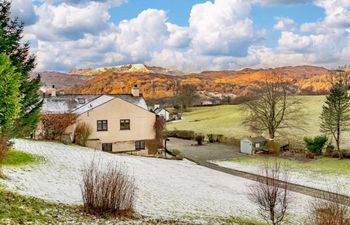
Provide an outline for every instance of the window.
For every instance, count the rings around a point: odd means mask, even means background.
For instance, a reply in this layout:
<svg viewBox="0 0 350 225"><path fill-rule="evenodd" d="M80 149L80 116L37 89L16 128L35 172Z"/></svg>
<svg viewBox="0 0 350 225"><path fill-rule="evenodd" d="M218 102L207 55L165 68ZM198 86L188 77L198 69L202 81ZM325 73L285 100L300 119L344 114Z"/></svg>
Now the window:
<svg viewBox="0 0 350 225"><path fill-rule="evenodd" d="M98 120L97 123L97 131L108 131L108 124L107 120Z"/></svg>
<svg viewBox="0 0 350 225"><path fill-rule="evenodd" d="M86 102L84 98L78 98L79 105L80 104L85 104Z"/></svg>
<svg viewBox="0 0 350 225"><path fill-rule="evenodd" d="M121 119L120 122L120 130L130 130L130 119Z"/></svg>
<svg viewBox="0 0 350 225"><path fill-rule="evenodd" d="M145 149L145 142L143 141L136 141L135 144L135 150L141 150Z"/></svg>
<svg viewBox="0 0 350 225"><path fill-rule="evenodd" d="M102 146L102 151L111 152L112 152L112 143L103 143Z"/></svg>
<svg viewBox="0 0 350 225"><path fill-rule="evenodd" d="M256 148L260 148L260 143L256 143L255 146Z"/></svg>

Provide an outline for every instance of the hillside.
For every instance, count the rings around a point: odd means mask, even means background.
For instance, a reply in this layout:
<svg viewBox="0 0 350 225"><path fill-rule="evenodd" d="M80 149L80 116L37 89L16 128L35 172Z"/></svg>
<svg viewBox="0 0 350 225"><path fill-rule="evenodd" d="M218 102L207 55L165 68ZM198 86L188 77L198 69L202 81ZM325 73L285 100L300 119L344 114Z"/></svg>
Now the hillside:
<svg viewBox="0 0 350 225"><path fill-rule="evenodd" d="M325 92L329 89L329 84L328 80L329 70L321 67L308 66L285 67L270 69L245 69L237 71L208 71L197 73L184 74L178 71L173 71L158 67L151 67L141 64L127 65L112 67L89 69L76 69L70 72L83 77L89 75L90 78L83 82L72 83L70 87L65 88L65 92L70 93L128 93L133 85L137 84L141 90L146 99L157 99L173 97L179 84L191 84L196 85L198 91L207 96L215 94L239 96L249 96L253 91L266 76L272 72L283 75L290 83L294 91L299 94L320 94Z"/></svg>
<svg viewBox="0 0 350 225"><path fill-rule="evenodd" d="M243 105L220 105L222 106L204 107L195 107L190 109L190 111L184 113L182 120L168 123L166 128L169 130L192 130L197 133L210 134L221 134L227 137L233 137L238 139L245 136L250 136L259 135L251 132L247 126L243 125L243 121L246 115L246 111ZM320 135L320 115L322 111L322 106L326 96L300 96L301 105L300 108L304 115L297 123L301 124L299 129L292 128L283 130L282 132L287 139L302 141L304 136L313 136ZM344 140L344 145L348 146L350 144L350 140ZM268 134L259 134L266 136ZM350 135L348 131L346 135Z"/></svg>

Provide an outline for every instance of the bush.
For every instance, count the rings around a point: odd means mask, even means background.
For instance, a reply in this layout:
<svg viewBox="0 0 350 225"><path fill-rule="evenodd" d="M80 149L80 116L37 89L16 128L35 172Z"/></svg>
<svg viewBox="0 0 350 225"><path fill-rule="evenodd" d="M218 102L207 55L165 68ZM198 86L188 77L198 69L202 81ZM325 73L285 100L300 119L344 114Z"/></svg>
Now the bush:
<svg viewBox="0 0 350 225"><path fill-rule="evenodd" d="M322 150L326 143L328 139L326 136L316 136L316 137L312 139L312 138L305 137L304 139L305 145L306 143L306 148L312 153L317 154L315 155L320 155L322 154Z"/></svg>
<svg viewBox="0 0 350 225"><path fill-rule="evenodd" d="M82 146L86 146L86 141L87 143L88 138L91 134L92 133L92 129L90 125L89 127L89 124L83 122L79 122L81 123L78 123L75 129L74 136L75 143Z"/></svg>
<svg viewBox="0 0 350 225"><path fill-rule="evenodd" d="M278 154L280 151L281 146L280 145L278 142L272 140L268 140L267 143L267 149L268 149L270 153L274 154Z"/></svg>
<svg viewBox="0 0 350 225"><path fill-rule="evenodd" d="M184 130L174 130L172 131L167 131L167 136L170 137L180 138L184 139L193 140L195 138L195 134L194 131Z"/></svg>
<svg viewBox="0 0 350 225"><path fill-rule="evenodd" d="M61 114L44 114L41 116L41 120L45 139L50 140L54 140L61 139L63 134L69 126L74 124L76 121L76 115L72 113L65 113Z"/></svg>
<svg viewBox="0 0 350 225"><path fill-rule="evenodd" d="M345 197L341 195L331 193L329 194L324 194L323 199L316 198L315 201L311 203L310 212L308 217L305 223L307 225L350 225L350 217L349 213L350 207L350 201Z"/></svg>
<svg viewBox="0 0 350 225"><path fill-rule="evenodd" d="M92 161L90 165L83 170L83 179L81 187L84 207L85 211L88 213L99 216L108 214L114 216L131 216L133 212L134 198L135 188L134 179L129 176L125 167L118 165L120 164L110 163L103 168L100 163Z"/></svg>
<svg viewBox="0 0 350 225"><path fill-rule="evenodd" d="M195 138L195 140L196 140L198 145L202 145L204 140L204 135L200 134L197 134Z"/></svg>
<svg viewBox="0 0 350 225"><path fill-rule="evenodd" d="M2 166L7 156L8 148L9 144L8 146L8 140L6 136L2 135L0 135L0 178L4 177L3 176L2 171Z"/></svg>
<svg viewBox="0 0 350 225"><path fill-rule="evenodd" d="M208 137L208 141L211 143L214 143L220 141L218 139L218 135L214 134L208 134L207 137Z"/></svg>
<svg viewBox="0 0 350 225"><path fill-rule="evenodd" d="M149 156L150 155L156 155L158 153L159 145L158 141L156 140L148 140L146 141L145 142L146 147L148 151Z"/></svg>

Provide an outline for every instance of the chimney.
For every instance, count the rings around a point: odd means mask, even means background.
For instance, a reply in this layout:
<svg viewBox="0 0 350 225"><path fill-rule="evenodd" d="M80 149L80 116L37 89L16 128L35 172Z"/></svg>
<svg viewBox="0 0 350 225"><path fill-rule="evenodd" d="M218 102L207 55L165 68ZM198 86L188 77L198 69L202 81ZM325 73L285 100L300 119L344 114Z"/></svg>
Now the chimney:
<svg viewBox="0 0 350 225"><path fill-rule="evenodd" d="M139 97L140 96L140 92L138 86L136 85L134 85L131 90L131 95L134 97Z"/></svg>
<svg viewBox="0 0 350 225"><path fill-rule="evenodd" d="M56 92L55 85L52 85L51 95L52 97L56 97Z"/></svg>

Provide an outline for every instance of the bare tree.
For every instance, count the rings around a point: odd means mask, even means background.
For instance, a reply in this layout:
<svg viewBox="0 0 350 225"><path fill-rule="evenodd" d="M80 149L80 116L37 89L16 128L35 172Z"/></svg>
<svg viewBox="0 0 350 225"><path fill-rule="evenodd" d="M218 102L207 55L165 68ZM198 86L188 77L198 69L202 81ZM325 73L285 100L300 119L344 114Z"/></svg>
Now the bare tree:
<svg viewBox="0 0 350 225"><path fill-rule="evenodd" d="M282 224L285 218L287 211L289 203L288 172L285 167L284 167L277 161L272 162L266 161L264 165L263 171L260 178L258 178L257 183L250 187L249 199L254 203L258 205L259 209L259 213L264 220L268 223L273 225L277 225Z"/></svg>
<svg viewBox="0 0 350 225"><path fill-rule="evenodd" d="M257 94L255 99L244 104L249 108L249 114L243 123L248 125L253 132L259 133L267 131L271 139L274 139L278 131L283 128L290 128L294 127L297 128L295 121L302 116L300 108L300 102L298 98L291 96L290 84L282 78L282 76L274 72L265 76L265 81L260 84L260 88L256 92Z"/></svg>
<svg viewBox="0 0 350 225"><path fill-rule="evenodd" d="M135 191L135 185L134 180L128 173L126 167L116 163L110 163L104 166L98 161L93 160L83 171L83 180L81 186L84 208L86 212L99 216L107 213L113 216L127 216L131 217L134 211L133 211Z"/></svg>
<svg viewBox="0 0 350 225"><path fill-rule="evenodd" d="M310 212L308 217L305 223L307 225L350 225L350 214L349 216L350 208L350 202L349 198L339 194L329 193L325 193L321 200L321 198L315 198L314 202L311 203Z"/></svg>

